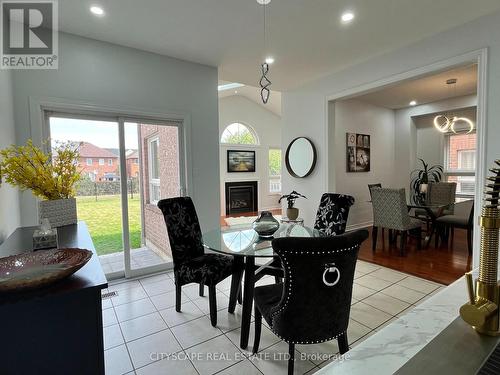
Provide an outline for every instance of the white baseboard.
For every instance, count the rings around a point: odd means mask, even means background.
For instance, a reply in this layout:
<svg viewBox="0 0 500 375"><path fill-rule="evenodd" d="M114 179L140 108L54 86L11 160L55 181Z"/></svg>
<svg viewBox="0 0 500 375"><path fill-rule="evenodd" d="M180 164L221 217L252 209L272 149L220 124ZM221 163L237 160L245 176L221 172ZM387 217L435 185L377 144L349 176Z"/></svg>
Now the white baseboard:
<svg viewBox="0 0 500 375"><path fill-rule="evenodd" d="M346 231L351 231L360 229L364 229L373 226L373 221L369 221L369 222L354 224L349 225L346 227Z"/></svg>

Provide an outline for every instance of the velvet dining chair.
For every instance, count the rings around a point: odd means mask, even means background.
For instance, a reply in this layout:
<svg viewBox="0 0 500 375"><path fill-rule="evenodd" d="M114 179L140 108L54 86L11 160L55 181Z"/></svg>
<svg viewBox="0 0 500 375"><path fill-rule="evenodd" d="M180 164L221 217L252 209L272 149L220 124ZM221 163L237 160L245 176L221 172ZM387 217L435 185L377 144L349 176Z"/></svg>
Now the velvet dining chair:
<svg viewBox="0 0 500 375"><path fill-rule="evenodd" d="M368 237L368 230L359 230L336 236L311 238L287 237L277 238L272 241L272 247L281 260L285 270L283 283L256 287L254 296L255 335L253 353L258 353L262 326L262 318L264 318L272 332L289 344L288 374L293 374L294 362L295 344L314 344L337 339L341 355L349 350L347 331L349 321L354 275L359 247Z"/></svg>
<svg viewBox="0 0 500 375"><path fill-rule="evenodd" d="M319 206L317 211L314 228L329 236L333 236L343 234L346 228L350 207L354 204L355 200L353 196L333 193L324 193L321 198Z"/></svg>
<svg viewBox="0 0 500 375"><path fill-rule="evenodd" d="M216 284L240 270L234 270L232 257L219 254L205 253L202 241L202 234L197 215L194 205L190 197L178 197L160 200L157 204L164 216L171 248L174 266L174 275L176 290L176 311L181 312L181 304L182 286L192 283L197 283L200 287L200 295L203 295L204 286L208 286L209 296L210 317L212 326L216 326L217 322L216 293ZM232 285L230 289L238 294L241 289L239 285ZM232 284L241 282L239 277L232 277Z"/></svg>

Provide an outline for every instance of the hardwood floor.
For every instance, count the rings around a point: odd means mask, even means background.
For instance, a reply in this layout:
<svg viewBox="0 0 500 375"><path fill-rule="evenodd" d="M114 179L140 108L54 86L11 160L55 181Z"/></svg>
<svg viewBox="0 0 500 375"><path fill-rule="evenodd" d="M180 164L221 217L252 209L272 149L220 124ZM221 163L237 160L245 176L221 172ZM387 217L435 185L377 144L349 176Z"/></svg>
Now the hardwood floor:
<svg viewBox="0 0 500 375"><path fill-rule="evenodd" d="M447 244L441 242L437 249L434 246L434 237L429 247L421 250L416 250L416 240L410 239L406 248L406 256L402 257L399 254L399 247L394 244L389 247L388 240L388 231L385 229L384 244L382 241L381 231L379 230L377 246L375 253L372 250L371 227L370 229L370 236L363 244L360 250L358 259L377 264L426 279L447 285L464 275L464 273L470 270L472 262L472 258L468 253L467 247L466 232L465 230L456 229L454 241Z"/></svg>

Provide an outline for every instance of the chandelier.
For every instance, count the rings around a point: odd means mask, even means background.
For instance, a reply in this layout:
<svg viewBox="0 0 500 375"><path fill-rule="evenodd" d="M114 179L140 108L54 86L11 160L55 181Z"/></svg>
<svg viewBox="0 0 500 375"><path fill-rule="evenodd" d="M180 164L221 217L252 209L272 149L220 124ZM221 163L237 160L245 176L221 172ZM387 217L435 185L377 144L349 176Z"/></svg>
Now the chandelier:
<svg viewBox="0 0 500 375"><path fill-rule="evenodd" d="M475 125L469 118L465 117L458 117L453 115L445 114L441 114L434 117L434 125L437 130L442 133L447 133L450 131L457 135L456 124L460 123L464 123L469 127L465 134L470 134L474 129ZM457 78L447 79L446 83L454 92L455 90Z"/></svg>

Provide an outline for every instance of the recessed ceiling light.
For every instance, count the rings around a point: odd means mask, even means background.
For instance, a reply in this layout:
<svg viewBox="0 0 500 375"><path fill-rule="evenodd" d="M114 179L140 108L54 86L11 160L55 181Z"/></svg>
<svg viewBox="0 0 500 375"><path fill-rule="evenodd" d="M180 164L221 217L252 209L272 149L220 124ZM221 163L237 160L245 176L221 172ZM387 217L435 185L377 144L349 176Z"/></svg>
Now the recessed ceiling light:
<svg viewBox="0 0 500 375"><path fill-rule="evenodd" d="M239 91L235 90L235 94L238 94L238 92Z"/></svg>
<svg viewBox="0 0 500 375"><path fill-rule="evenodd" d="M104 11L102 7L96 6L91 6L90 9L91 12L95 15L101 16L104 15Z"/></svg>
<svg viewBox="0 0 500 375"><path fill-rule="evenodd" d="M268 64L273 64L275 60L274 59L274 58L270 56L265 58L265 62Z"/></svg>
<svg viewBox="0 0 500 375"><path fill-rule="evenodd" d="M414 100L413 100L409 102L410 107L411 106L414 106L418 103Z"/></svg>
<svg viewBox="0 0 500 375"><path fill-rule="evenodd" d="M348 23L352 21L355 17L354 13L350 11L346 11L348 12L343 13L341 17L342 22L344 23Z"/></svg>
<svg viewBox="0 0 500 375"><path fill-rule="evenodd" d="M266 5L270 3L272 1L270 0L256 0L259 4L264 5Z"/></svg>

